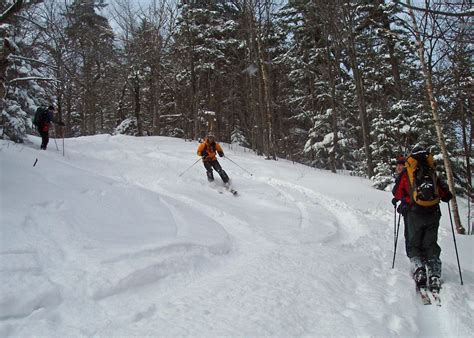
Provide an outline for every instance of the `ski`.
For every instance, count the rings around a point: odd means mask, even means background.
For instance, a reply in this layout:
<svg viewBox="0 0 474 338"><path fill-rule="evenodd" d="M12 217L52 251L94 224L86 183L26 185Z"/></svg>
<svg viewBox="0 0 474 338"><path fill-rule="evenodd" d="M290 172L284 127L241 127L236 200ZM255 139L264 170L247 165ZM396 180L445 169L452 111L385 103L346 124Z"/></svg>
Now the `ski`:
<svg viewBox="0 0 474 338"><path fill-rule="evenodd" d="M238 194L237 190L236 190L229 185L230 184L225 184L224 186L226 190L232 194L232 195L237 196Z"/></svg>
<svg viewBox="0 0 474 338"><path fill-rule="evenodd" d="M432 296L434 300L435 305L441 307L441 299L439 293L439 289L432 289L431 292Z"/></svg>
<svg viewBox="0 0 474 338"><path fill-rule="evenodd" d="M430 305L432 304L428 293L428 288L427 290L426 286L416 286L416 293L420 295L423 305Z"/></svg>
<svg viewBox="0 0 474 338"><path fill-rule="evenodd" d="M237 190L236 190L232 188L228 189L227 189L232 195L237 196L238 194Z"/></svg>

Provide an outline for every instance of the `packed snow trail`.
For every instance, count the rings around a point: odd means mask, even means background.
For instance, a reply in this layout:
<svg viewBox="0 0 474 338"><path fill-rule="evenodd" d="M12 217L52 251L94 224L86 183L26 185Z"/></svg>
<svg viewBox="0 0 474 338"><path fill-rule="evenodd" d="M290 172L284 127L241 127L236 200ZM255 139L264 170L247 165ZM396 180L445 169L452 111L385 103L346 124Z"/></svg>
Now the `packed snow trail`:
<svg viewBox="0 0 474 338"><path fill-rule="evenodd" d="M389 193L374 190L366 179L334 174L285 161L267 161L241 148L224 146L227 155L255 175L250 176L225 158L219 159L239 193L238 197L218 193L207 181L204 168L200 162L182 176L177 175L196 160L197 143L162 137L139 138L101 135L67 140L66 158L52 148L40 153L32 147L3 142L1 148L2 189L0 262L2 289L0 293L0 336L135 336L216 335L419 336L469 336L474 329L470 314L474 308L474 272L470 237L458 236L465 285L460 288L448 217L442 217L440 233L443 267L443 307L421 305L409 275L409 265L403 250L403 234L399 238L396 268L390 270L393 251L393 213ZM31 137L35 147L39 147L38 138ZM31 167L37 156L38 165Z"/></svg>

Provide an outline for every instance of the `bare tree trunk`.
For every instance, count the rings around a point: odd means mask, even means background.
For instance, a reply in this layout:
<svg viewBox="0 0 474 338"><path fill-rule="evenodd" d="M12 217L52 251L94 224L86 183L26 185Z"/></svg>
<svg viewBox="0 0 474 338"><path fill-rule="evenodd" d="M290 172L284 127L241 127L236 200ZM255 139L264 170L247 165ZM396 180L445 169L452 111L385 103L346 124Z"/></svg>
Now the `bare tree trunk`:
<svg viewBox="0 0 474 338"><path fill-rule="evenodd" d="M359 116L362 129L362 134L364 146L364 150L367 162L367 173L369 178L374 175L374 170L372 160L372 156L370 148L370 135L364 91L363 79L358 65L356 47L353 29L353 21L352 13L346 13L346 17L349 21L347 24L349 45L348 52L355 83L359 109Z"/></svg>
<svg viewBox="0 0 474 338"><path fill-rule="evenodd" d="M117 113L116 119L117 121L116 125L118 126L125 118L125 114L123 106L124 106L124 102L126 91L127 86L127 82L125 80L124 83L122 87L121 93L118 104Z"/></svg>
<svg viewBox="0 0 474 338"><path fill-rule="evenodd" d="M267 156L268 159L276 159L273 143L273 126L272 107L270 94L269 81L269 76L265 60L261 38L261 34L260 33L256 40L257 45L258 57L258 62L260 71L261 79L262 93L263 107L261 107L262 111L262 117L264 122L266 126L265 140Z"/></svg>
<svg viewBox="0 0 474 338"><path fill-rule="evenodd" d="M161 94L160 71L160 66L158 61L152 73L151 87L152 99L151 98L152 104L152 112L153 116L152 121L152 129L153 135L159 135L160 125L160 120L161 98Z"/></svg>
<svg viewBox="0 0 474 338"><path fill-rule="evenodd" d="M197 82L198 82L195 70L195 66L194 53L191 53L190 57L191 59L190 69L191 77L191 115L194 123L193 126L193 134L188 136L190 139L194 139L198 137L199 133L199 124L198 103Z"/></svg>
<svg viewBox="0 0 474 338"><path fill-rule="evenodd" d="M403 95L403 89L401 84L401 80L399 68L399 62L395 52L395 42L391 33L386 34L386 38L389 54L389 63L390 61L392 75L394 79L395 88L395 95L397 99L401 99ZM384 12L382 20L384 29L387 32L392 32L390 27L390 23L386 14ZM381 4L385 6L385 0L381 0Z"/></svg>
<svg viewBox="0 0 474 338"><path fill-rule="evenodd" d="M329 42L326 40L326 55L328 66L328 78L331 90L332 127L333 135L333 148L330 154L330 164L332 173L337 173L337 165L336 161L338 145L339 140L338 137L338 127L337 120L338 118L336 100L336 85L335 76L333 68L333 62L331 58L329 46Z"/></svg>
<svg viewBox="0 0 474 338"><path fill-rule="evenodd" d="M461 125L461 130L463 150L463 154L466 165L465 177L467 184L467 193L470 197L472 190L472 172L470 162L471 162L472 146L474 135L472 112L465 104L465 99L460 92L457 96L457 105L459 108L459 113ZM459 88L461 87L460 74L461 70L459 70L458 65L454 65L453 73L454 73L455 86ZM468 133L470 129L470 133Z"/></svg>
<svg viewBox="0 0 474 338"><path fill-rule="evenodd" d="M432 74L430 66L427 63L425 57L425 52L423 42L417 25L416 18L412 9L409 9L409 13L412 20L413 28L416 37L417 51L422 68L423 75L425 80L427 95L429 99L439 145L442 152L449 188L453 195L451 202L454 219L457 231L461 234L465 234L465 230L462 226L456 197L454 179L452 167L446 145L438 112L438 103L434 95L433 89ZM407 4L411 6L411 1L407 0Z"/></svg>
<svg viewBox="0 0 474 338"><path fill-rule="evenodd" d="M262 104L261 99L261 87L259 86L260 82L254 75L258 68L254 66L256 59L258 64L258 56L256 56L256 40L254 18L254 14L250 3L244 1L245 19L248 32L247 34L248 56L248 71L247 76L249 83L248 90L248 94L250 98L249 113L251 117L252 148L256 150L258 155L262 155L265 149L264 142L264 127L262 119L262 115L260 112Z"/></svg>
<svg viewBox="0 0 474 338"><path fill-rule="evenodd" d="M136 74L134 81L134 101L135 107L134 109L135 115L137 122L138 136L143 136L143 130L141 118L141 112L140 91L140 80Z"/></svg>

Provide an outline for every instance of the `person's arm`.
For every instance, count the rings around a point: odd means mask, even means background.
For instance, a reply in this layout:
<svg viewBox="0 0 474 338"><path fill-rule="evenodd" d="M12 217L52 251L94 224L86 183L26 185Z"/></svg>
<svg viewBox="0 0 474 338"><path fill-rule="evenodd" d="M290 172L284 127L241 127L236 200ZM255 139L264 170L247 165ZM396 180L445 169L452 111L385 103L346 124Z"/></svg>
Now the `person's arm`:
<svg viewBox="0 0 474 338"><path fill-rule="evenodd" d="M54 115L53 111L49 111L48 114L48 122L52 122L61 126L62 126L66 125L62 121L57 119Z"/></svg>
<svg viewBox="0 0 474 338"><path fill-rule="evenodd" d="M197 150L197 154L198 156L203 157L207 156L207 154L205 150L205 143L201 143L198 147Z"/></svg>
<svg viewBox="0 0 474 338"><path fill-rule="evenodd" d="M395 199L400 200L407 199L405 198L410 195L408 193L409 189L407 175L406 173L402 173L400 179L399 184L394 188L393 193Z"/></svg>
<svg viewBox="0 0 474 338"><path fill-rule="evenodd" d="M437 183L438 185L438 189L440 197L440 199L444 202L449 202L453 197L452 193L450 192L449 187L445 181L438 177Z"/></svg>
<svg viewBox="0 0 474 338"><path fill-rule="evenodd" d="M216 150L220 157L223 157L224 155L223 149L222 148L219 143L216 143Z"/></svg>

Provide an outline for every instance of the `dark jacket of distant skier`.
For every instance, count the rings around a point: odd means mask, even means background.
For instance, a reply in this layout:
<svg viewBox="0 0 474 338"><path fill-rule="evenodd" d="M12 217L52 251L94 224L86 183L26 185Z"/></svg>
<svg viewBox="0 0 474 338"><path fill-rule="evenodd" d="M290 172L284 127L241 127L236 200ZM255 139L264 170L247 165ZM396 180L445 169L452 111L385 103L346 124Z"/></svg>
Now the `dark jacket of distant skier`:
<svg viewBox="0 0 474 338"><path fill-rule="evenodd" d="M212 134L208 134L208 135L201 144L197 147L197 155L202 157L202 159L206 172L209 183L210 182L214 181L213 169L217 171L221 178L224 183L229 183L229 178L225 171L222 168L217 159L216 154L223 158L224 153L220 144L215 141L215 136Z"/></svg>
<svg viewBox="0 0 474 338"><path fill-rule="evenodd" d="M54 106L51 105L47 108L43 107L39 107L36 112L33 123L36 127L39 133L42 138L41 149L46 150L49 140L49 131L51 122L56 123L61 126L64 126L64 123L61 121L57 121L54 117Z"/></svg>
<svg viewBox="0 0 474 338"><path fill-rule="evenodd" d="M408 239L411 247L408 254L413 266L414 277L417 284L430 282L430 286L439 287L439 279L441 275L441 266L440 255L441 249L437 243L439 223L441 215L439 201L448 202L453 197L445 182L440 179L436 174L433 156L429 151L419 147L415 147L405 163L405 169L401 175L393 192L395 199L402 201L407 205L406 218L408 229Z"/></svg>

